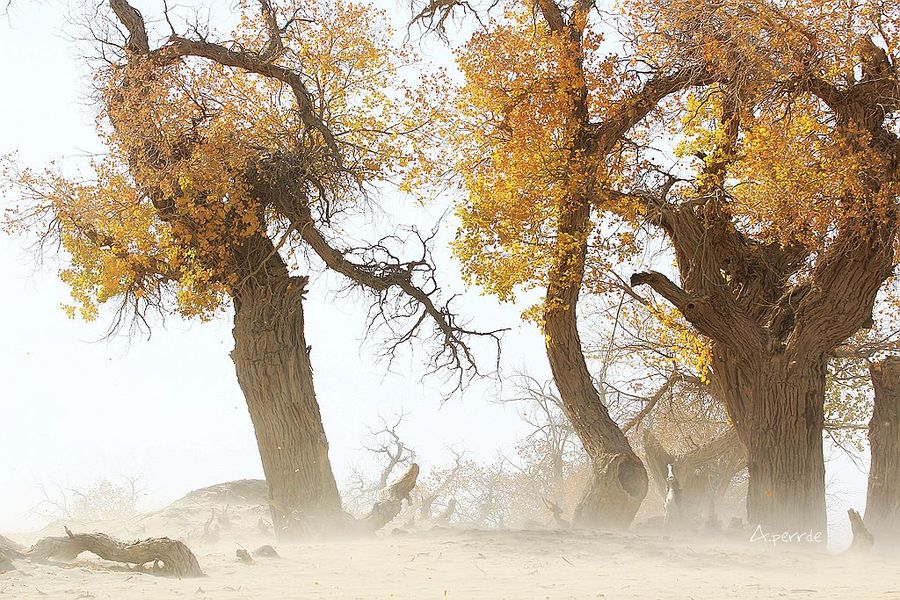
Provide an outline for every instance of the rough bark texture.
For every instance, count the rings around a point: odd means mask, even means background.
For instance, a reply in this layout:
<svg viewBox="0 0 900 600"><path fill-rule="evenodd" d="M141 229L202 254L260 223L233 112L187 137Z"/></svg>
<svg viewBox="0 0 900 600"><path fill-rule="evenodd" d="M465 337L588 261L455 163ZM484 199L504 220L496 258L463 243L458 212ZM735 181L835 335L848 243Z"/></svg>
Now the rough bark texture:
<svg viewBox="0 0 900 600"><path fill-rule="evenodd" d="M823 449L824 403L827 361L823 358L816 362L784 364L784 357L776 355L761 363L733 360L723 356L714 357L714 367L719 375L717 380L730 415L741 415L734 419L734 425L748 452L748 474L747 514L749 522L774 532L822 532L824 538L827 529L825 495L825 471Z"/></svg>
<svg viewBox="0 0 900 600"><path fill-rule="evenodd" d="M341 513L341 503L328 456L328 446L314 389L309 349L304 336L303 298L306 278L284 277L280 284L270 281L267 286L245 285L236 296L233 335L236 343L232 355L240 385L245 396L256 436L269 491L269 499L276 536L307 533L311 528L334 519Z"/></svg>
<svg viewBox="0 0 900 600"><path fill-rule="evenodd" d="M677 455L668 452L648 428L644 434L643 443L646 466L657 492L665 499L667 490L668 465L672 465L673 473L681 488L679 525L696 525L713 522L717 518L714 512L715 504L727 490L732 478L747 465L746 452L735 431L731 429L688 453Z"/></svg>
<svg viewBox="0 0 900 600"><path fill-rule="evenodd" d="M411 505L410 494L415 486L420 469L416 463L412 463L405 474L383 491L368 515L357 522L357 526L364 531L373 532L379 530L395 518L400 513L404 499Z"/></svg>
<svg viewBox="0 0 900 600"><path fill-rule="evenodd" d="M565 412L591 460L591 478L574 514L574 525L592 527L628 527L647 492L648 482L646 471L619 427L611 418L589 374L577 328L575 307L580 281L561 294L568 302L565 308L552 311L546 316L547 352L554 379L562 400Z"/></svg>
<svg viewBox="0 0 900 600"><path fill-rule="evenodd" d="M167 538L152 538L131 542L122 542L103 533L75 534L66 528L66 536L41 538L29 549L15 554L13 558L23 558L40 561L55 559L71 561L84 552L90 552L105 560L135 565L150 573L180 577L200 577L204 575L195 556L189 548L181 542ZM149 564L149 569L142 568Z"/></svg>
<svg viewBox="0 0 900 600"><path fill-rule="evenodd" d="M713 342L712 368L733 423L749 454L748 516L751 524L782 532L824 531L825 511L822 446L825 370L829 355L856 332L872 324L872 311L879 289L892 273L898 224L896 198L890 192L900 179L900 142L887 117L898 105L896 79L883 51L861 59L863 78L840 87L806 74L795 86L821 100L834 115L835 135L876 155L879 160L859 168L864 188L834 201L853 208L837 220L824 249L795 240L783 244L757 239L733 213L727 186L729 162L739 138L742 92L728 89L721 118L722 140L705 164L705 176L689 201L673 203L667 196L674 179L655 197L645 202L650 220L665 232L675 251L680 278L678 285L660 272L636 273L631 285L648 285L671 303L702 334Z"/></svg>
<svg viewBox="0 0 900 600"><path fill-rule="evenodd" d="M875 396L873 415L870 421L868 436L870 444L871 458L864 523L881 539L896 544L900 539L900 357L889 357L880 363L871 365L870 370Z"/></svg>

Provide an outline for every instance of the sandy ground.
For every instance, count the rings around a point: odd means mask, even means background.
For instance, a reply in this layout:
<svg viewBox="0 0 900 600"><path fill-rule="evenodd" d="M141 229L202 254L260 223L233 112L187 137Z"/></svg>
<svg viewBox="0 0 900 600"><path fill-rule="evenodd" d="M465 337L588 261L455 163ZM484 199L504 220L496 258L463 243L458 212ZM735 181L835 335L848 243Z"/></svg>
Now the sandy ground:
<svg viewBox="0 0 900 600"><path fill-rule="evenodd" d="M250 551L265 540L227 538L213 545L197 545L194 549L207 576L200 579L180 580L112 569L117 567L86 554L74 563L63 566L16 562L17 570L0 575L0 599L66 599L153 600L173 598L234 599L379 599L383 598L436 599L649 598L655 599L744 598L770 598L900 599L900 557L876 554L864 557L845 555L808 556L792 551L775 550L762 543L736 545L723 540L715 542L626 533L530 531L485 531L437 529L426 532L390 535L364 540L324 542L276 546L282 558L257 559L251 566L237 561L234 554L241 541Z"/></svg>

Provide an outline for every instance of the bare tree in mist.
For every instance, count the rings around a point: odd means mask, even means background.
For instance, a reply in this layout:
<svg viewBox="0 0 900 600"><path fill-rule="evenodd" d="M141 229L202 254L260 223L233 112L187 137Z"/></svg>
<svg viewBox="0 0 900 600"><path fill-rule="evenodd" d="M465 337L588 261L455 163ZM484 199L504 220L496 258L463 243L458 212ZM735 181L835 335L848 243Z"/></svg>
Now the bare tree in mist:
<svg viewBox="0 0 900 600"><path fill-rule="evenodd" d="M122 476L115 480L100 478L84 488L64 488L55 484L51 490L44 482L37 485L43 499L33 510L37 513L58 520L73 522L83 522L121 520L138 515L140 500L146 494L140 483L140 476Z"/></svg>

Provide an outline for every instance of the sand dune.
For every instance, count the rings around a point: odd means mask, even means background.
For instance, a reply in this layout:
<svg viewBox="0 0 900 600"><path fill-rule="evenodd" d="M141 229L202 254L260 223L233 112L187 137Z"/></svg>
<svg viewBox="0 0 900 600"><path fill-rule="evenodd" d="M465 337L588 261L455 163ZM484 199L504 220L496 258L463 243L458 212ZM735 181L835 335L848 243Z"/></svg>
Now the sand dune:
<svg viewBox="0 0 900 600"><path fill-rule="evenodd" d="M25 599L67 599L152 600L170 598L246 599L443 598L478 599L603 598L900 598L900 561L876 554L864 557L841 555L810 556L791 551L777 551L764 545L690 539L671 540L664 536L578 531L491 531L435 529L425 532L394 534L363 540L342 540L277 546L281 558L257 558L254 564L244 564L236 560L234 551L242 546L252 549L265 540L242 535L225 537L213 545L201 544L193 548L207 576L201 579L179 580L120 570L119 566L83 554L77 562L63 566L16 562L17 570L0 575L0 598Z"/></svg>

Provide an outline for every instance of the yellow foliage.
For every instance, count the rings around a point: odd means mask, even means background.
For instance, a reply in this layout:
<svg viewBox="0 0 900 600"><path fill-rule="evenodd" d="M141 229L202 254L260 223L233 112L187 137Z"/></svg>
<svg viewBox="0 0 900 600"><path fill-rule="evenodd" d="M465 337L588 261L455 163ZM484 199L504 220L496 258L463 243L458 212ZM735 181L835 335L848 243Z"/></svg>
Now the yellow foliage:
<svg viewBox="0 0 900 600"><path fill-rule="evenodd" d="M303 21L284 30L283 49L273 63L296 70L310 94L313 109L332 133L342 155L342 170L333 170L322 134L303 123L292 91L280 80L192 56L169 60L131 55L125 63L94 72L103 96L97 126L109 153L90 165L91 176L84 182L63 176L55 168L42 172L11 170L7 175L33 204L9 216L8 222L49 223L71 260L60 276L70 286L74 305L66 312L96 319L99 306L115 298L125 306L170 306L185 316L207 318L219 309L248 271L246 249L256 239L289 237L290 219L270 197L260 198L253 178L259 164L274 156L293 156L309 182L327 189L327 208L321 194L310 194L312 209L331 214L361 205L367 191L383 185L418 191L434 161L424 161L434 145L434 104L423 99L442 96L443 73L409 77L405 69L417 59L408 48L393 45L383 12L366 5L336 0L325 3L286 2L277 6L283 17L297 11ZM256 2L242 1L240 22L230 37L253 54L266 43L267 32Z"/></svg>

